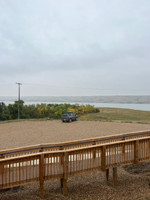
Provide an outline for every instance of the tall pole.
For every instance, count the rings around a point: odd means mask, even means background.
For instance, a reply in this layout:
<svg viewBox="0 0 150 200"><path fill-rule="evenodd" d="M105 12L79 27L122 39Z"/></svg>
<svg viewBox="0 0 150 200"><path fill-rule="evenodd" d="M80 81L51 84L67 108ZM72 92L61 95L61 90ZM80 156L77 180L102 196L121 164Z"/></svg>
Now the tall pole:
<svg viewBox="0 0 150 200"><path fill-rule="evenodd" d="M18 84L18 121L20 118L20 85L23 85L20 83L15 83Z"/></svg>

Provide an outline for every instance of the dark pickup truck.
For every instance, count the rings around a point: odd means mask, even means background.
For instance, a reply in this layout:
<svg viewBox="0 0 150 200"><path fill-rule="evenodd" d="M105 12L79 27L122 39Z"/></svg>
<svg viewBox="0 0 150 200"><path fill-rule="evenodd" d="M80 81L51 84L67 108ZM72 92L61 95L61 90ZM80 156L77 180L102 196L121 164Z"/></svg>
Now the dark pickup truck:
<svg viewBox="0 0 150 200"><path fill-rule="evenodd" d="M71 112L67 112L61 116L62 123L63 122L69 122L76 121L78 118L78 116Z"/></svg>

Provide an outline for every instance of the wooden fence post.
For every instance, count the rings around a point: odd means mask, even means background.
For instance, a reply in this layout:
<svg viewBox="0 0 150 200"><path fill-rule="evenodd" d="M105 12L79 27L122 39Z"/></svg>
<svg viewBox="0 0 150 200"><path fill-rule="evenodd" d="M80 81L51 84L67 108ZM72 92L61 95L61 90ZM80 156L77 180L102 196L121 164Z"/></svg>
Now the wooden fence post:
<svg viewBox="0 0 150 200"><path fill-rule="evenodd" d="M125 154L125 144L122 144L122 153ZM123 137L122 140L125 141L125 137Z"/></svg>
<svg viewBox="0 0 150 200"><path fill-rule="evenodd" d="M106 179L108 182L109 176L109 169L106 169Z"/></svg>
<svg viewBox="0 0 150 200"><path fill-rule="evenodd" d="M136 165L139 161L139 140L136 140L134 144L134 162Z"/></svg>
<svg viewBox="0 0 150 200"><path fill-rule="evenodd" d="M101 153L101 170L104 171L106 170L106 146L102 146Z"/></svg>
<svg viewBox="0 0 150 200"><path fill-rule="evenodd" d="M41 154L39 160L39 172L40 186L40 198L42 198L43 200L44 196L44 154Z"/></svg>
<svg viewBox="0 0 150 200"><path fill-rule="evenodd" d="M150 141L149 139L149 143L148 150L149 154L148 154L150 158Z"/></svg>
<svg viewBox="0 0 150 200"><path fill-rule="evenodd" d="M4 164L2 162L0 165L0 174L2 178L2 188L3 186L3 178L4 168ZM5 158L3 154L1 156L0 154L0 159L4 159Z"/></svg>
<svg viewBox="0 0 150 200"><path fill-rule="evenodd" d="M117 184L117 164L114 164L113 167L113 186L116 186Z"/></svg>
<svg viewBox="0 0 150 200"><path fill-rule="evenodd" d="M62 166L63 164L63 154L61 154L60 158L60 162ZM59 150L63 150L65 148L62 146L60 146Z"/></svg>
<svg viewBox="0 0 150 200"><path fill-rule="evenodd" d="M63 158L63 153L61 153L60 159L60 163L62 166L63 168L63 164L64 162L63 163L64 156ZM60 184L61 190L62 192L63 186L63 178L60 179ZM62 146L61 145L59 149L62 150L65 148Z"/></svg>
<svg viewBox="0 0 150 200"><path fill-rule="evenodd" d="M64 155L63 172L63 178L62 182L63 188L63 195L66 196L67 196L68 192L67 187L68 171L68 153L65 152Z"/></svg>
<svg viewBox="0 0 150 200"><path fill-rule="evenodd" d="M95 160L96 156L96 149L93 149L93 162ZM96 141L93 141L92 145L96 145Z"/></svg>

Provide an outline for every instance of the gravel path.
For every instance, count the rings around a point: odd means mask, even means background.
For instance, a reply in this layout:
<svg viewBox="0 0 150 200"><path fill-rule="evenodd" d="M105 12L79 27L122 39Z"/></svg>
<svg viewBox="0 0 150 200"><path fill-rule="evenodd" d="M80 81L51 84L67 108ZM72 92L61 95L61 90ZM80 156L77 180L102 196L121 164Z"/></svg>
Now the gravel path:
<svg viewBox="0 0 150 200"><path fill-rule="evenodd" d="M121 123L107 122L91 122L81 121L69 123L63 123L59 121L26 121L22 122L8 123L0 124L0 149L5 149L36 144L58 142L74 140L107 135L126 133L135 131L146 130L150 130L150 124ZM113 188L112 183L112 171L110 171L110 177L108 183L105 178L105 173L101 171L82 175L69 178L68 183L68 197L63 197L60 190L60 184L59 180L45 181L45 199L50 200L65 200L76 200L80 199L97 200L150 200L150 169L147 173L140 175L141 174L136 175L130 174L121 167L118 170L118 186ZM39 200L39 183L30 184L23 186L16 190L12 189L8 191L0 191L0 200Z"/></svg>

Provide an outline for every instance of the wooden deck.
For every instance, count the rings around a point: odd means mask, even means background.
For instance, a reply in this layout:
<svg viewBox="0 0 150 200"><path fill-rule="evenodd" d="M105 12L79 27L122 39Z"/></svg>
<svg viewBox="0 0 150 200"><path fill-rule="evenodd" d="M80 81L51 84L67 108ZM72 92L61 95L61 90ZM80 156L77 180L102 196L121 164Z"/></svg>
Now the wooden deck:
<svg viewBox="0 0 150 200"><path fill-rule="evenodd" d="M59 150L53 148L48 151L30 153L29 148L26 155L20 155L14 156L14 151L6 150L1 153L0 166L0 189L8 188L29 183L34 182L40 182L40 195L42 199L44 196L44 181L51 179L60 179L61 181L62 190L64 195L67 195L67 179L71 176L91 171L98 170L106 171L106 177L108 180L109 169L113 167L114 186L117 182L117 167L122 165L126 165L150 160L150 137L148 133L141 136L140 134L133 138L128 135L126 140L117 138L117 141L112 141L112 136L106 140L102 141L99 137L100 144L93 143L92 139L89 143L86 139L86 145L81 146L76 142L72 143L74 148L70 148L71 144L67 143L68 145L66 149L61 144L61 151L59 144ZM13 156L7 156L12 154Z"/></svg>

